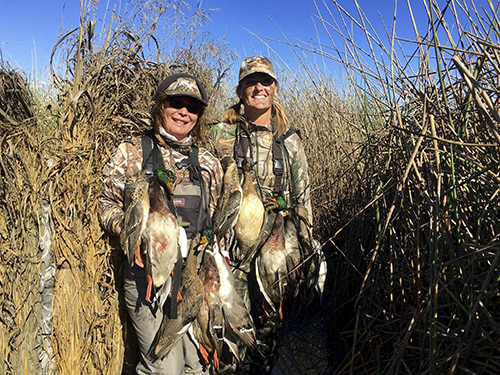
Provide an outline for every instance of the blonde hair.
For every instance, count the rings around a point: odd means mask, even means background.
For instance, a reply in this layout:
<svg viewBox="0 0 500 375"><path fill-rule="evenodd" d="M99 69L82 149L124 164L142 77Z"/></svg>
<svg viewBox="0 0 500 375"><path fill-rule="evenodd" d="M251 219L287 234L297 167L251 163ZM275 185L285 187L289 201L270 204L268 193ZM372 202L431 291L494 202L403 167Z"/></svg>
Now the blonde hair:
<svg viewBox="0 0 500 375"><path fill-rule="evenodd" d="M193 139L195 145L202 145L206 141L208 132L207 126L207 122L205 114L206 106L202 106L196 123L192 130L191 129L190 135ZM163 113L166 107L165 103L168 98L169 97L162 92L161 91L155 99L152 111L153 126L154 130L158 132L162 125L163 117Z"/></svg>
<svg viewBox="0 0 500 375"><path fill-rule="evenodd" d="M274 127L274 133L276 137L278 137L284 134L289 130L290 126L290 122L287 116L283 106L278 102L274 102L272 106L271 115L271 120ZM241 100L239 102L231 107L224 113L223 122L230 124L235 124L241 122L247 124L246 118L241 113L240 115L243 104Z"/></svg>

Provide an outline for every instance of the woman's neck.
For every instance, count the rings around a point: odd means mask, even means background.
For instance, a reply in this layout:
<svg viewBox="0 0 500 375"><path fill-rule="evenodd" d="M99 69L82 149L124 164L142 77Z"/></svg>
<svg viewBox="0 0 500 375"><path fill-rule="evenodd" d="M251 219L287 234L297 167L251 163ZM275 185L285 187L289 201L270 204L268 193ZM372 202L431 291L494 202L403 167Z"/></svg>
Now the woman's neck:
<svg viewBox="0 0 500 375"><path fill-rule="evenodd" d="M270 108L264 112L254 111L247 111L245 108L245 115L247 119L248 120L253 123L257 125L265 126L269 126L271 123L271 108Z"/></svg>

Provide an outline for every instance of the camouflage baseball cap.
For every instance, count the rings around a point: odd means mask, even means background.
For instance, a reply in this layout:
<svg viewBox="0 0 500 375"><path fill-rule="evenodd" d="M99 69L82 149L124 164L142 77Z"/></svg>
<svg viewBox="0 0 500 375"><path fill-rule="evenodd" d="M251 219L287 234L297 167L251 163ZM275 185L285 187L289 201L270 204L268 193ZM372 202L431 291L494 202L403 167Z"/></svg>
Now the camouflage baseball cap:
<svg viewBox="0 0 500 375"><path fill-rule="evenodd" d="M156 92L157 98L160 93L164 93L165 95L170 97L175 96L187 96L196 99L206 106L207 104L207 96L204 88L200 81L195 77L186 73L178 73L168 77L161 82Z"/></svg>
<svg viewBox="0 0 500 375"><path fill-rule="evenodd" d="M246 77L251 74L256 73L264 73L270 76L276 80L276 76L271 62L267 57L263 56L254 56L245 59L242 63L240 68L239 75L239 82Z"/></svg>

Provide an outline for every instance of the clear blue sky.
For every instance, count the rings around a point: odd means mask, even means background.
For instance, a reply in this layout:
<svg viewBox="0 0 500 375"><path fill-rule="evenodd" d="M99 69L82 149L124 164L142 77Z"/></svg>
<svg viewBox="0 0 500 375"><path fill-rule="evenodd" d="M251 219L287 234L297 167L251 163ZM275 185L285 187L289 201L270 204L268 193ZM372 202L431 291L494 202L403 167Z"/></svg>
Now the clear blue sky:
<svg viewBox="0 0 500 375"><path fill-rule="evenodd" d="M250 1L230 0L203 0L203 8L219 8L212 18L209 29L215 36L226 36L230 46L241 57L257 54L270 55L266 45L246 30L264 37L284 40L284 36L280 33L279 28L289 40L293 41L297 38L306 41L317 41L313 17L318 14L313 0L254 0ZM23 69L32 79L35 67L38 75L47 69L50 54L60 32L77 26L79 22L80 0L0 0L0 47L3 59L9 61L13 67ZM381 26L379 12L388 26L392 23L394 8L394 0L357 0L361 7L372 23ZM405 18L406 8L406 1L400 0L398 15L399 35L407 26L409 34L413 33ZM294 57L289 48L278 43L269 42L283 59L293 62ZM352 14L356 14L353 0L340 0L339 2ZM317 0L321 12L325 12L326 18L331 20L321 0ZM331 45L323 32L321 42ZM330 0L325 0L332 11L336 9ZM109 0L111 9L117 0ZM421 1L411 1L416 4L421 6ZM101 6L105 6L107 2L101 1ZM188 0L195 5L196 1Z"/></svg>

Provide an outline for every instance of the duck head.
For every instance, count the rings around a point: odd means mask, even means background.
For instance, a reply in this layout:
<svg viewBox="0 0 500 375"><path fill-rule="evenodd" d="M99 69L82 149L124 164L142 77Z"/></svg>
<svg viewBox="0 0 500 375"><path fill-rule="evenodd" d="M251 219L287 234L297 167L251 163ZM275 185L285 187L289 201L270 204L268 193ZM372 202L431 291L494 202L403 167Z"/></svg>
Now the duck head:
<svg viewBox="0 0 500 375"><path fill-rule="evenodd" d="M176 180L176 176L174 172L170 170L166 170L156 169L154 172L154 176L163 187L167 189L170 194L173 195L173 185Z"/></svg>

